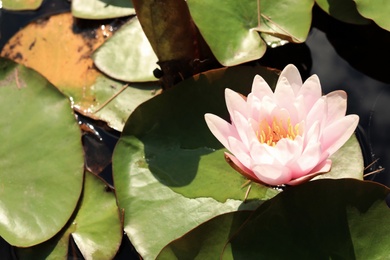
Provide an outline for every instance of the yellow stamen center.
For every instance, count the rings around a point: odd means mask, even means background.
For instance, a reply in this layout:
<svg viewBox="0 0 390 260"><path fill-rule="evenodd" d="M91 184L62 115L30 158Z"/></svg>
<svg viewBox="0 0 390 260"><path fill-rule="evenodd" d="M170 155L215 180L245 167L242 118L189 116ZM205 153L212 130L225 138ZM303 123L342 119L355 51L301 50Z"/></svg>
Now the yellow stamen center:
<svg viewBox="0 0 390 260"><path fill-rule="evenodd" d="M299 124L292 125L290 119L287 120L286 126L284 126L282 120L278 120L274 117L271 123L264 119L259 126L259 130L257 133L258 138L261 143L267 144L271 146L275 146L280 139L287 138L294 140L298 135L302 134L300 132Z"/></svg>

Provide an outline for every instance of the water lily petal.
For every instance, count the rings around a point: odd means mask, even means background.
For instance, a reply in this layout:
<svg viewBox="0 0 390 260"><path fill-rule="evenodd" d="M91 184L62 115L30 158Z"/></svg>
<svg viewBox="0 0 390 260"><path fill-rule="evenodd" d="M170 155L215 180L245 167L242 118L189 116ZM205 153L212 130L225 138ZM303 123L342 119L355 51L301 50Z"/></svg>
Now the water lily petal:
<svg viewBox="0 0 390 260"><path fill-rule="evenodd" d="M246 117L248 116L247 108L247 104L245 99L238 93L230 89L226 88L225 90L225 94L226 104L229 114L232 116L234 115L234 111L238 111L239 112Z"/></svg>
<svg viewBox="0 0 390 260"><path fill-rule="evenodd" d="M278 165L274 164L270 165L263 164L261 165L256 165L252 168L254 173L260 181L274 186L285 184L291 180L291 173L290 169L282 165Z"/></svg>
<svg viewBox="0 0 390 260"><path fill-rule="evenodd" d="M291 86L287 78L279 78L279 79L276 89L275 87L274 99L275 103L279 104L282 108L286 105L291 105L295 99L295 95Z"/></svg>
<svg viewBox="0 0 390 260"><path fill-rule="evenodd" d="M307 132L306 131L305 136L304 138L305 140L304 143L305 148L309 142L309 141L313 141L318 142L320 141L320 125L319 121L315 121L317 122L314 122Z"/></svg>
<svg viewBox="0 0 390 260"><path fill-rule="evenodd" d="M253 118L249 118L248 123L249 128L248 129L248 134L251 135L247 138L252 141L253 140L258 140L257 136L259 129L259 122Z"/></svg>
<svg viewBox="0 0 390 260"><path fill-rule="evenodd" d="M234 115L235 121L234 127L235 126L239 136L241 140L246 146L249 150L250 144L251 143L253 139L254 140L258 141L258 137L257 134L259 130L259 123L255 120L252 118L246 118L242 115L239 112L235 111L235 117Z"/></svg>
<svg viewBox="0 0 390 260"><path fill-rule="evenodd" d="M345 116L347 107L347 96L346 92L341 90L337 90L330 93L326 95L328 105L327 120L326 124L328 125L341 118Z"/></svg>
<svg viewBox="0 0 390 260"><path fill-rule="evenodd" d="M248 127L249 123L247 119L242 114L235 110L232 116L232 123L235 127L241 140L246 147L249 148L248 131Z"/></svg>
<svg viewBox="0 0 390 260"><path fill-rule="evenodd" d="M281 139L276 145L275 148L275 152L277 155L276 159L278 160L280 164L284 165L288 165L291 161L295 161L299 156L302 149L299 145L299 143L294 140L292 140L288 138L283 138L285 139Z"/></svg>
<svg viewBox="0 0 390 260"><path fill-rule="evenodd" d="M270 97L267 96L263 98L262 102L261 100L261 105L257 119L255 116L254 118L259 122L263 121L264 119L268 121L272 120L271 116L273 112L277 107L277 106L274 102Z"/></svg>
<svg viewBox="0 0 390 260"><path fill-rule="evenodd" d="M261 107L261 103L260 99L251 93L250 93L247 98L247 107L249 115L250 118L254 118L258 119L258 117L259 111Z"/></svg>
<svg viewBox="0 0 390 260"><path fill-rule="evenodd" d="M252 87L251 94L255 96L260 100L264 97L267 96L272 97L274 93L273 94L272 90L268 84L261 76L257 75L256 75L253 82Z"/></svg>
<svg viewBox="0 0 390 260"><path fill-rule="evenodd" d="M304 101L308 112L320 97L321 98L322 94L321 85L319 79L317 75L313 75L307 79L303 84L301 89L299 90L298 95L302 95L304 97Z"/></svg>
<svg viewBox="0 0 390 260"><path fill-rule="evenodd" d="M304 102L304 98L302 95L295 98L294 105L296 109L297 113L297 122L293 122L294 124L298 122L304 121L306 119L308 112L308 111Z"/></svg>
<svg viewBox="0 0 390 260"><path fill-rule="evenodd" d="M291 86L286 78L282 78L282 79L278 81L278 84L275 90L274 97L274 101L280 108L284 108L288 110L290 112L291 120L291 121L295 122L298 120L297 115L298 114L294 105L295 97L295 95Z"/></svg>
<svg viewBox="0 0 390 260"><path fill-rule="evenodd" d="M274 119L274 118L278 120L278 121L282 121L284 127L286 128L287 126L288 120L292 119L291 118L290 111L284 108L280 108L278 107L274 109L271 114L271 118Z"/></svg>
<svg viewBox="0 0 390 260"><path fill-rule="evenodd" d="M351 136L355 130L358 124L359 120L359 116L355 115L348 115L342 118L341 118L334 122L330 125L325 128L323 133L322 140L323 147L324 151L326 151L331 155L339 149Z"/></svg>
<svg viewBox="0 0 390 260"><path fill-rule="evenodd" d="M292 177L294 179L299 178L305 175L311 171L320 161L322 153L321 147L321 143L320 142L310 141L305 148L301 156L296 160L294 164L291 165Z"/></svg>
<svg viewBox="0 0 390 260"><path fill-rule="evenodd" d="M228 139L229 144L230 148L229 150L242 164L248 168L250 168L251 164L251 159L249 155L249 152L247 148L242 142L237 139L233 137L229 136Z"/></svg>
<svg viewBox="0 0 390 260"><path fill-rule="evenodd" d="M258 179L251 170L244 166L237 158L230 154L225 152L225 159L230 165L233 168L249 179L250 179L256 182L258 181Z"/></svg>
<svg viewBox="0 0 390 260"><path fill-rule="evenodd" d="M208 127L212 133L219 141L225 147L229 150L230 150L228 139L229 136L238 137L239 137L236 129L230 124L221 118L213 114L208 113L206 114L205 115L205 120Z"/></svg>
<svg viewBox="0 0 390 260"><path fill-rule="evenodd" d="M232 167L248 178L263 184L274 185L279 185L283 184L294 185L307 181L316 176L330 170L332 161L328 158L345 143L353 133L360 118L356 115L345 116L347 95L344 91L335 91L323 96L319 79L315 74L303 83L298 70L294 65L288 65L282 72L279 78L274 93L263 78L256 76L253 81L251 93L246 98L229 89L225 90L226 103L231 119L231 124L216 116L209 114L205 115L206 122L215 137L234 155L226 154L225 158Z"/></svg>
<svg viewBox="0 0 390 260"><path fill-rule="evenodd" d="M272 164L274 163L276 159L274 155L274 148L269 146L265 144L261 144L260 142L256 141L255 141L251 143L250 151L250 155L252 159L252 165L259 164Z"/></svg>
<svg viewBox="0 0 390 260"><path fill-rule="evenodd" d="M289 185L293 185L292 186L300 184L306 182L319 175L324 174L330 171L332 162L330 161L332 160L325 160L315 168L316 170L309 174L293 180L285 184Z"/></svg>
<svg viewBox="0 0 390 260"><path fill-rule="evenodd" d="M330 159L325 159L327 160L323 160L322 163L318 164L315 168L312 169L310 174L317 174L315 175L326 173L330 171L331 170L332 162Z"/></svg>
<svg viewBox="0 0 390 260"><path fill-rule="evenodd" d="M328 106L327 101L325 96L322 97L316 101L312 108L309 112L305 120L306 125L305 125L307 129L310 129L313 123L318 121L320 124L321 129L325 125L327 117Z"/></svg>
<svg viewBox="0 0 390 260"><path fill-rule="evenodd" d="M279 77L277 84L278 85L280 80L283 78L286 78L288 82L291 86L295 96L296 96L302 86L302 80L300 74L298 70L294 65L290 64L284 68Z"/></svg>

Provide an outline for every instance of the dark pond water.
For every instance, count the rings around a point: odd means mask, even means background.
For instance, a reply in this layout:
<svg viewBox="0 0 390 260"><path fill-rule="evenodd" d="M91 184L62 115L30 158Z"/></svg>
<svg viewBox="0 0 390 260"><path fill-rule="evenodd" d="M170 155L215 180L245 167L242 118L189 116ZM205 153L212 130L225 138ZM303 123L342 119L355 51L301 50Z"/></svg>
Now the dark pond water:
<svg viewBox="0 0 390 260"><path fill-rule="evenodd" d="M390 130L390 72L390 52L388 48L390 44L390 33L375 26L357 26L345 24L332 19L317 8L315 8L313 23L313 27L305 44L289 44L285 46L269 50L264 58L259 61L261 64L281 69L289 63L294 63L305 77L316 73L321 81L324 93L339 89L345 90L348 94L348 113L358 114L360 118L360 125L357 133L362 145L366 165L377 159L380 160L367 170L367 172L385 168L385 170L368 178L390 186L390 178L388 169L390 169L390 135L386 132ZM11 12L0 9L0 50L11 36L30 21L44 14L52 14L69 10L71 4L66 0L46 0L41 8L36 12ZM100 133L101 141L90 133L84 135L83 140L85 145L96 150L102 149L99 156L105 155L109 156L120 133L104 130L106 129L97 123L94 128ZM115 259L137 259L129 240L125 237L120 251ZM112 184L111 171L111 164L107 160L107 164L101 165L102 175L108 182ZM94 124L93 121L80 116L79 120L85 124ZM0 245L0 253L9 251L9 247ZM82 257L75 249L74 257Z"/></svg>
<svg viewBox="0 0 390 260"><path fill-rule="evenodd" d="M367 165L378 158L378 162L367 172L382 168L386 169L370 178L390 187L390 177L388 169L390 169L390 139L388 133L390 129L390 75L389 71L390 53L388 47L390 43L390 33L375 26L354 26L339 22L318 11L313 22L314 26L306 43L310 49L312 57L312 64L311 73L318 74L323 87L323 91L327 93L337 89L344 89L348 94L348 113L358 114L360 118L360 128L358 134L360 138Z"/></svg>

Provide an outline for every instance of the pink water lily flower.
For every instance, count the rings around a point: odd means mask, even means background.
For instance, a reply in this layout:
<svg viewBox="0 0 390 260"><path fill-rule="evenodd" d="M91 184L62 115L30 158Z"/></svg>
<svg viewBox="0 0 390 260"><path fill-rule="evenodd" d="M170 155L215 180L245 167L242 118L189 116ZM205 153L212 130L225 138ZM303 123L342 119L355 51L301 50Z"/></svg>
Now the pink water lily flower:
<svg viewBox="0 0 390 260"><path fill-rule="evenodd" d="M231 153L225 153L226 158L236 170L253 181L274 186L283 184L294 185L307 181L319 174L330 172L332 161L328 158L334 153L350 138L357 126L359 119L357 115L346 115L346 108L347 96L345 92L338 90L323 96L318 76L314 74L303 83L298 70L294 65L288 65L280 74L274 93L262 77L256 75L254 79L251 92L246 98L230 89L225 90L226 103L231 119L230 123L213 114L206 114L205 119L209 128L214 135Z"/></svg>

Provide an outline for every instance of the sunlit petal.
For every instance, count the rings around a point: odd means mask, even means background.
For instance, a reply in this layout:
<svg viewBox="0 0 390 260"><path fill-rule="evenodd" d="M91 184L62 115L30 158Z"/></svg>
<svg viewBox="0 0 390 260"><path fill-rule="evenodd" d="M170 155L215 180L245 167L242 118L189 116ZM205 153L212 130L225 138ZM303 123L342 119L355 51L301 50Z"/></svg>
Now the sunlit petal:
<svg viewBox="0 0 390 260"><path fill-rule="evenodd" d="M302 95L304 98L304 102L306 106L307 110L310 110L317 100L322 97L322 92L320 83L319 79L317 75L313 75L307 79L303 84L301 89L299 90L298 95Z"/></svg>
<svg viewBox="0 0 390 260"><path fill-rule="evenodd" d="M258 98L260 100L265 96L273 97L273 93L267 82L260 76L258 75L256 75L253 82L251 94L252 94Z"/></svg>
<svg viewBox="0 0 390 260"><path fill-rule="evenodd" d="M256 165L253 167L253 171L256 176L261 182L266 183L270 185L274 185L274 186L283 184L291 180L291 172L289 168L285 167L286 166L271 164L273 165L268 165L262 164L264 165Z"/></svg>
<svg viewBox="0 0 390 260"><path fill-rule="evenodd" d="M323 138L323 149L327 151L331 155L337 151L351 136L354 132L357 126L360 118L356 115L348 115L333 123L324 129Z"/></svg>
<svg viewBox="0 0 390 260"><path fill-rule="evenodd" d="M308 181L319 175L329 172L331 168L332 163L331 160L325 160L320 164L309 174L303 176L299 178L293 180L285 184L292 185L297 185Z"/></svg>
<svg viewBox="0 0 390 260"><path fill-rule="evenodd" d="M233 137L229 137L228 140L230 148L229 151L245 166L249 168L251 164L251 158L249 154L249 151L245 145L237 139Z"/></svg>
<svg viewBox="0 0 390 260"><path fill-rule="evenodd" d="M294 93L294 95L298 95L297 94L302 85L302 80L300 74L298 70L294 65L290 64L284 68L279 77L277 85L279 85L279 81L283 78L286 78L292 89Z"/></svg>
<svg viewBox="0 0 390 260"><path fill-rule="evenodd" d="M359 119L358 115L351 115L345 116L347 95L344 91L335 91L323 97L320 82L317 76L313 75L302 84L302 80L297 69L294 65L288 65L282 72L273 93L264 79L259 76L255 77L252 86L252 91L247 98L229 89L225 90L226 103L232 122L231 124L213 114L206 114L205 119L210 130L215 136L232 154L226 154L225 158L233 168L246 177L261 184L276 185L296 185L308 181L318 175L330 171L332 163L329 157L334 153L350 138L357 126Z"/></svg>
<svg viewBox="0 0 390 260"><path fill-rule="evenodd" d="M327 119L327 123L328 125L341 118L345 116L347 107L347 96L346 92L341 90L337 90L330 93L326 95L327 99L328 107Z"/></svg>
<svg viewBox="0 0 390 260"><path fill-rule="evenodd" d="M211 114L207 113L209 114L205 114L205 120L209 128L212 133L222 144L224 146L230 151L230 147L228 142L228 138L229 136L238 137L238 134L236 129L230 124L216 115Z"/></svg>
<svg viewBox="0 0 390 260"><path fill-rule="evenodd" d="M242 96L236 92L230 89L225 89L225 94L226 104L228 111L231 116L233 116L235 110L241 113L242 115L247 116L247 107L246 102Z"/></svg>

